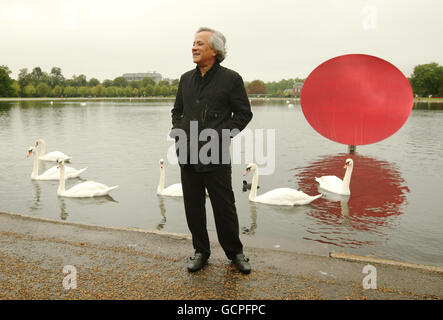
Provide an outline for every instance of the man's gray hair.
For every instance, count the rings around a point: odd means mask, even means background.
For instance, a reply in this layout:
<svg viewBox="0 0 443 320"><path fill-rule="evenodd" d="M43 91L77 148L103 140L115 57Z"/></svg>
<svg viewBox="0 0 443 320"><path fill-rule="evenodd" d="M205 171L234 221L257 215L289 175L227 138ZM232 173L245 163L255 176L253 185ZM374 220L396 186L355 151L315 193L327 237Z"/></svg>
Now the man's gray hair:
<svg viewBox="0 0 443 320"><path fill-rule="evenodd" d="M212 34L209 40L209 43L212 48L217 54L216 58L218 62L222 62L225 59L226 55L226 39L224 35L218 31L215 30L210 28L202 27L195 33L199 33L204 31L208 31L212 33Z"/></svg>

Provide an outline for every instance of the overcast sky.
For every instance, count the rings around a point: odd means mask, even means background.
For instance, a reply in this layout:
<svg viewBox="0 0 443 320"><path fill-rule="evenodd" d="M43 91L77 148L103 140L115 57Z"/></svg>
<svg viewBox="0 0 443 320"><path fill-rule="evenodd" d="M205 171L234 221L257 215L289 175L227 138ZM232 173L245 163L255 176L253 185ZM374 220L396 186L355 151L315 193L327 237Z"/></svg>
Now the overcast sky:
<svg viewBox="0 0 443 320"><path fill-rule="evenodd" d="M128 72L157 71L167 78L178 78L184 72L193 68L191 49L195 31L201 26L211 27L223 32L227 39L228 55L223 65L240 73L245 81L260 79L266 81L277 81L284 78L307 77L311 71L324 61L342 54L359 53L374 55L395 64L407 77L411 75L414 65L435 62L443 65L443 0L318 0L271 0L264 1L228 0L102 0L0 0L0 65L7 65L12 72L12 77L16 79L20 68L26 68L30 71L37 65L47 72L54 66L60 67L66 78L84 73L88 79L95 77L101 81L114 78Z"/></svg>

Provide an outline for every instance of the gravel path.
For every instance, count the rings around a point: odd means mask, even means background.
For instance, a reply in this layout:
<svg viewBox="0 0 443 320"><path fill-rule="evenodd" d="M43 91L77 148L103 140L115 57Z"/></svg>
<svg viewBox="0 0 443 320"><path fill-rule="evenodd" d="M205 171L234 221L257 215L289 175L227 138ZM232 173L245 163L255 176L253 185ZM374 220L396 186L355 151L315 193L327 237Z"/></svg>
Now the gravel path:
<svg viewBox="0 0 443 320"><path fill-rule="evenodd" d="M0 299L225 299L429 299L443 299L443 273L403 267L370 263L376 267L377 277L377 289L363 290L362 280L366 275L362 271L367 262L353 262L326 257L292 253L275 250L245 248L246 255L250 258L253 270L249 275L240 274L225 256L218 244L212 243L213 253L206 268L192 275L186 271L187 260L192 253L192 246L188 236L139 230L119 229L49 221L0 212ZM63 268L70 265L76 268L76 289L64 289L63 282L65 278L74 276L72 270L64 274Z"/></svg>

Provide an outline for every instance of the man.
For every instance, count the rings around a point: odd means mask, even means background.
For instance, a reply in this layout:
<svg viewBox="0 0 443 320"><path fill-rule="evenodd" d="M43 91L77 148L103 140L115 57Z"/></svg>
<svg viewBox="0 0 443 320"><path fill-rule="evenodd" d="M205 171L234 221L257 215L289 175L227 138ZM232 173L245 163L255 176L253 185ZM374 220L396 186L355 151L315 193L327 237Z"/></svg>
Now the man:
<svg viewBox="0 0 443 320"><path fill-rule="evenodd" d="M181 76L175 103L172 112L172 119L173 129L170 134L178 141L178 137L173 133L179 129L186 134L185 148L177 148L179 161L181 169L181 178L187 223L191 233L195 252L188 265L188 271L193 272L201 269L206 263L210 255L210 247L208 234L206 226L205 189L207 190L213 209L218 239L226 255L242 273L248 274L251 270L248 260L243 253L243 246L239 237L239 225L231 179L231 168L229 152L230 137L227 144L222 137L222 131L230 130L232 136L244 129L252 118L251 109L242 78L239 74L220 65L226 55L225 38L220 32L207 28L200 28L196 33L192 49L193 62L197 65L195 69L187 72ZM216 142L208 153L212 153L209 162L203 160L199 153L202 149L204 143L191 135L210 129L212 133L207 143ZM197 141L197 148L193 148L192 140Z"/></svg>

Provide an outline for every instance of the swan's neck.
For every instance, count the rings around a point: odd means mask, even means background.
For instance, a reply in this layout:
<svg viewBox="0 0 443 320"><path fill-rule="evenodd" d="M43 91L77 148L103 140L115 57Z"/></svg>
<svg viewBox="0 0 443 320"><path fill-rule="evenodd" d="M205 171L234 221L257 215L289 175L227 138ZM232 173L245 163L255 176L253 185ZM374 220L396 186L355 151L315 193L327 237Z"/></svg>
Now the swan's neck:
<svg viewBox="0 0 443 320"><path fill-rule="evenodd" d="M31 174L31 178L36 178L38 175L38 161L39 155L37 151L37 150L33 149L35 150L35 154L33 154L33 169Z"/></svg>
<svg viewBox="0 0 443 320"><path fill-rule="evenodd" d="M165 183L165 171L164 167L160 167L160 176L159 183L157 188L157 192L158 194L162 192L163 192Z"/></svg>
<svg viewBox="0 0 443 320"><path fill-rule="evenodd" d="M353 166L348 166L344 176L343 181L342 189L341 191L345 193L345 192L348 193L350 192L350 184L351 176L353 168Z"/></svg>
<svg viewBox="0 0 443 320"><path fill-rule="evenodd" d="M46 150L45 141L43 140L39 140L39 142L41 145L41 151L40 156L44 156L46 154Z"/></svg>
<svg viewBox="0 0 443 320"><path fill-rule="evenodd" d="M258 177L258 169L257 167L254 171L253 176L250 193L249 195L249 199L250 201L254 201L257 195Z"/></svg>
<svg viewBox="0 0 443 320"><path fill-rule="evenodd" d="M63 165L59 168L60 172L60 176L59 187L57 192L59 195L65 192L65 169Z"/></svg>

